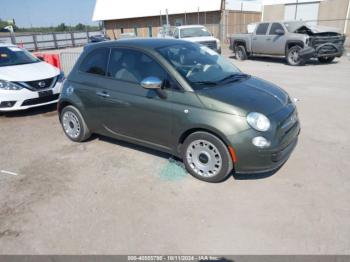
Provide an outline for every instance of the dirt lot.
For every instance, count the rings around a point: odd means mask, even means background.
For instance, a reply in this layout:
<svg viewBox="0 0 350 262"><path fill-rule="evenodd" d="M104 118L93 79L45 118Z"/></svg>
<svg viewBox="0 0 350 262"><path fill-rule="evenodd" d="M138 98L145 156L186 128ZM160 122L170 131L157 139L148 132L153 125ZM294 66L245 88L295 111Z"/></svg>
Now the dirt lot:
<svg viewBox="0 0 350 262"><path fill-rule="evenodd" d="M293 155L284 167L272 176L237 176L219 184L208 184L194 179L167 155L143 148L97 136L87 143L77 144L70 142L61 130L54 107L49 107L0 116L0 170L13 172L17 175L0 172L0 254L186 254L297 254L350 254L350 84L350 61L345 57L330 65L309 64L303 67L291 67L276 59L258 59L234 63L245 72L261 77L282 86L293 97L300 99L298 105L302 126L300 141Z"/></svg>

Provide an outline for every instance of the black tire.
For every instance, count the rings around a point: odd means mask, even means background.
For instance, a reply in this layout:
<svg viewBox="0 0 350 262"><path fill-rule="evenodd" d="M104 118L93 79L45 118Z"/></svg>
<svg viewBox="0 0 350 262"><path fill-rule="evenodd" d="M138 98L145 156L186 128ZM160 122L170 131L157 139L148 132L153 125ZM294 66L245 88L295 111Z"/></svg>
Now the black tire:
<svg viewBox="0 0 350 262"><path fill-rule="evenodd" d="M292 46L287 52L286 56L286 60L289 65L294 66L300 66L305 64L304 58L303 60L298 54L302 49L300 46Z"/></svg>
<svg viewBox="0 0 350 262"><path fill-rule="evenodd" d="M244 46L242 45L237 45L235 48L235 55L237 60L243 61L247 59L248 58L246 50Z"/></svg>
<svg viewBox="0 0 350 262"><path fill-rule="evenodd" d="M206 132L195 132L186 138L182 146L182 159L187 170L191 175L200 180L207 182L216 183L224 181L229 176L233 169L233 163L228 148L218 137Z"/></svg>
<svg viewBox="0 0 350 262"><path fill-rule="evenodd" d="M334 62L332 61L336 58L334 57L319 57L318 59L320 63L326 64L329 63Z"/></svg>
<svg viewBox="0 0 350 262"><path fill-rule="evenodd" d="M81 114L77 108L73 106L70 105L63 108L60 115L60 121L64 132L69 139L75 142L82 142L88 139L91 135L91 134ZM73 131L76 130L76 132Z"/></svg>

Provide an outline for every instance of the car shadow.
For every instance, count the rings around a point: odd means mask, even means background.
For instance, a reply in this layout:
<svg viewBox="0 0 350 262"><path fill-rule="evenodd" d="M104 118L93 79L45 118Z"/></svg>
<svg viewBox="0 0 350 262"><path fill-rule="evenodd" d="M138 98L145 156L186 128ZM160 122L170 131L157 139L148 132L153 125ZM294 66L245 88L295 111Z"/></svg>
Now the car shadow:
<svg viewBox="0 0 350 262"><path fill-rule="evenodd" d="M183 161L179 158L171 154L165 153L161 151L143 146L124 141L109 137L101 135L94 135L87 140L90 141L96 139L101 141L123 147L126 147L130 149L140 151L144 153L150 154L156 157L162 158L171 161L178 162L179 166L183 166ZM238 174L234 172L228 176L225 180L219 182L221 183L225 182L230 179L239 180L254 180L265 179L270 177L277 173L284 164L277 169L270 172L255 174ZM184 167L183 167L184 171L190 176L190 174L186 171Z"/></svg>
<svg viewBox="0 0 350 262"><path fill-rule="evenodd" d="M16 118L32 116L38 115L49 116L56 115L57 113L57 105L55 104L51 104L49 105L48 105L32 108L24 110L9 112L2 112L0 113L0 117L11 118Z"/></svg>
<svg viewBox="0 0 350 262"><path fill-rule="evenodd" d="M261 56L252 56L254 57L249 57L248 61L249 60L260 62L267 62L271 63L282 64L288 66L289 66L286 61L285 58L281 57L275 57L265 56L267 57ZM340 62L337 60L335 60L330 63L322 63L320 62L316 59L310 59L302 66L323 66L327 65L336 64ZM229 56L230 59L236 59L235 55L231 55L233 56Z"/></svg>

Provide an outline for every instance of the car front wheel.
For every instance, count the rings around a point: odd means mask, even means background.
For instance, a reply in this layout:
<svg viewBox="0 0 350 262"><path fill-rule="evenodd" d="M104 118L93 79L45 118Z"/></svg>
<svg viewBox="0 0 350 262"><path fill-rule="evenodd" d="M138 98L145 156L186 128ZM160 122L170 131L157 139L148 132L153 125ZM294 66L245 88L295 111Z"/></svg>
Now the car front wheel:
<svg viewBox="0 0 350 262"><path fill-rule="evenodd" d="M233 168L233 164L227 147L218 137L206 132L195 132L187 137L183 144L182 157L183 161L188 172L193 176L203 181L215 183L225 180L231 172Z"/></svg>
<svg viewBox="0 0 350 262"><path fill-rule="evenodd" d="M303 49L299 46L294 46L290 48L287 53L287 63L290 65L295 66L299 66L304 64L306 62L300 57L299 52Z"/></svg>
<svg viewBox="0 0 350 262"><path fill-rule="evenodd" d="M75 142L82 142L88 139L91 135L91 134L81 114L78 109L73 106L68 106L64 108L63 107L62 113L61 111L60 118L61 124L66 135L69 139Z"/></svg>

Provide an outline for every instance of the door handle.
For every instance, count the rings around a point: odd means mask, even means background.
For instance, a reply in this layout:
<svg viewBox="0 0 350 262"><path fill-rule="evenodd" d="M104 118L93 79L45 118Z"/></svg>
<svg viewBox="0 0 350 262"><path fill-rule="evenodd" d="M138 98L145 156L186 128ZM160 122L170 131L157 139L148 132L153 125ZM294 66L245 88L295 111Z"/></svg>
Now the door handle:
<svg viewBox="0 0 350 262"><path fill-rule="evenodd" d="M110 95L105 91L98 91L97 93L96 91L96 95L106 98L110 97Z"/></svg>
<svg viewBox="0 0 350 262"><path fill-rule="evenodd" d="M272 39L270 38L265 39L268 41L269 41Z"/></svg>
<svg viewBox="0 0 350 262"><path fill-rule="evenodd" d="M255 38L254 36L253 40L257 40L256 36Z"/></svg>

